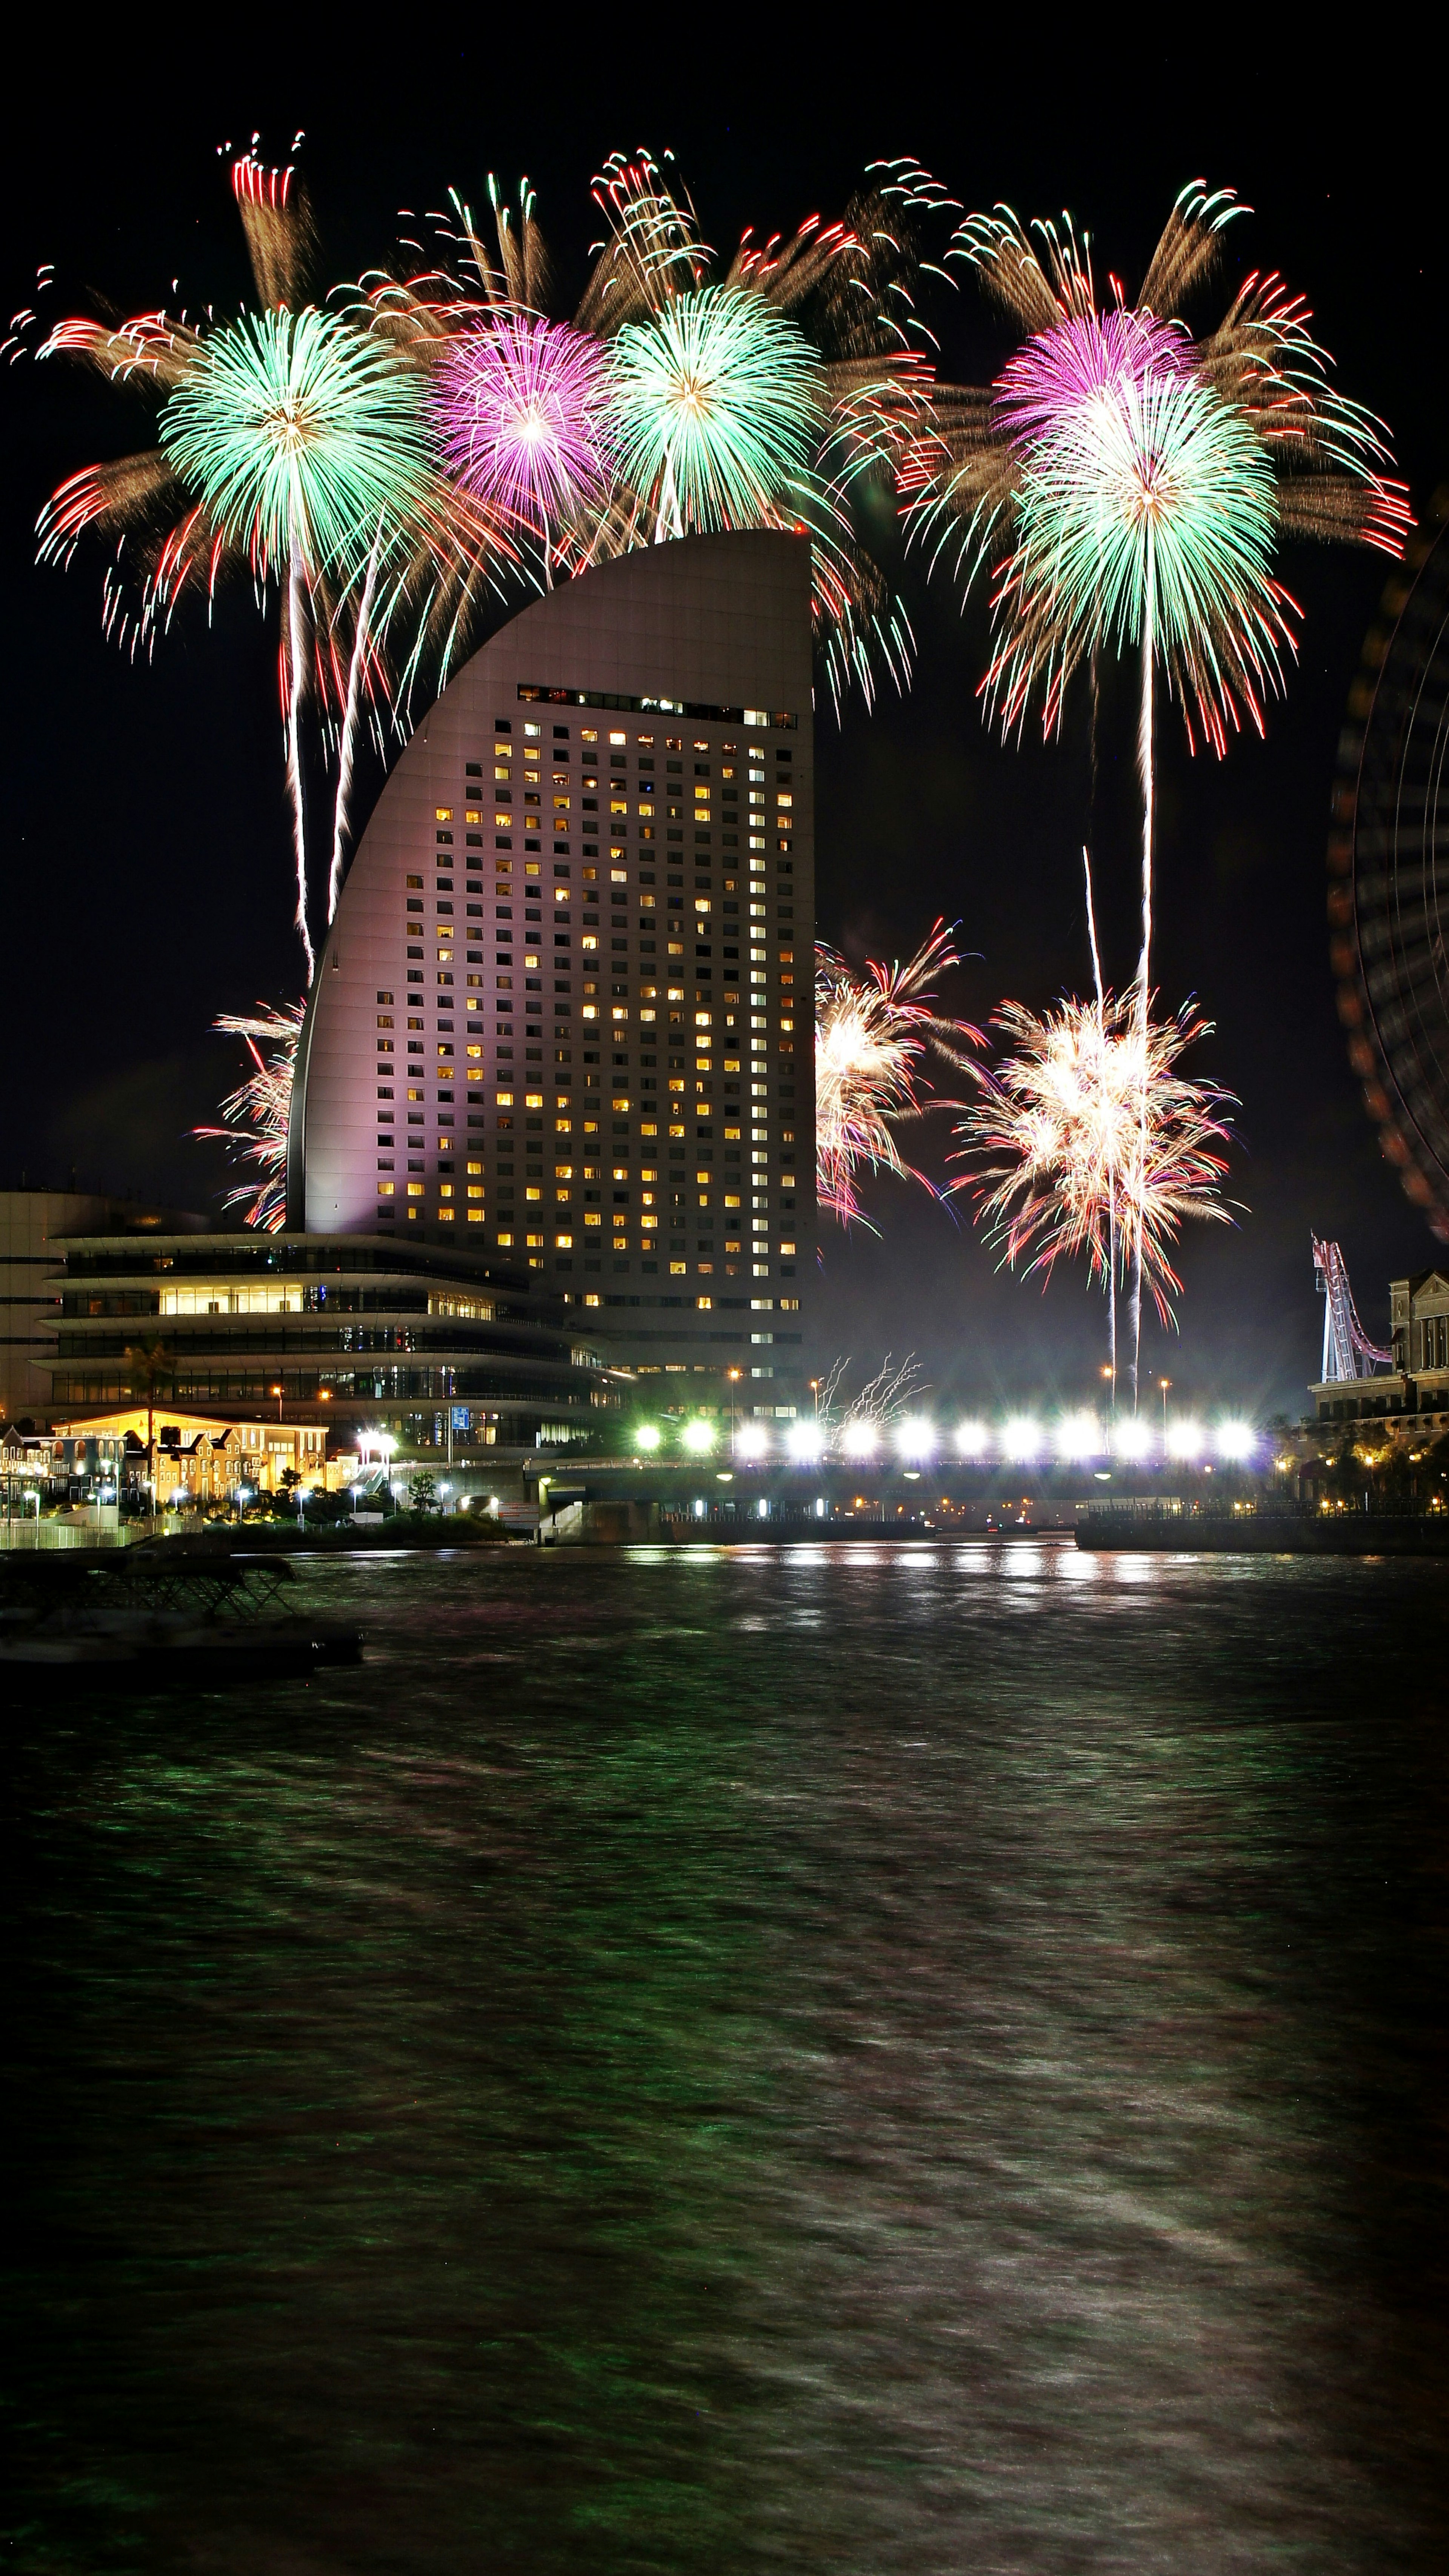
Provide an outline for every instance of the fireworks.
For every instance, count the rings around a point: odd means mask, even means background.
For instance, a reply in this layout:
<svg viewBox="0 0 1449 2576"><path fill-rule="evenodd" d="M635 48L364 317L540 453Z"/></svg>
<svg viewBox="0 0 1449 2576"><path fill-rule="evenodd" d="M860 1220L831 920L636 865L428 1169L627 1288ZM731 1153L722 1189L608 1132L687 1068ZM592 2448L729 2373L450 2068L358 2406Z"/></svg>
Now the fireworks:
<svg viewBox="0 0 1449 2576"><path fill-rule="evenodd" d="M251 1165L251 1176L226 1194L225 1205L242 1209L246 1225L269 1231L281 1230L286 1218L286 1178L290 1111L296 1055L307 1006L300 1002L273 1007L259 1001L255 1015L222 1014L212 1024L218 1033L242 1037L254 1068L220 1104L222 1125L197 1127L195 1136L222 1140L234 1162Z"/></svg>
<svg viewBox="0 0 1449 2576"><path fill-rule="evenodd" d="M941 542L958 529L957 567L966 581L1014 535L1021 498L1037 463L1051 463L1064 435L1076 449L1089 486L1100 470L1101 439L1090 416L1094 409L1129 413L1147 377L1164 386L1185 378L1231 414L1269 478L1272 532L1336 538L1399 552L1409 516L1402 488L1383 479L1389 454L1382 423L1331 388L1328 356L1310 334L1308 309L1273 277L1249 276L1217 330L1195 342L1178 316L1214 261L1226 226L1246 211L1228 190L1211 194L1197 181L1181 193L1144 277L1136 309L1099 311L1088 245L1066 224L1023 227L1008 210L966 219L952 246L1027 337L992 388L935 387L933 428L912 450L903 475L915 511ZM1048 731L1060 720L1060 644L1041 592L1003 587L998 621L1005 632L1031 601L1040 659L1025 674L1025 687L1041 680ZM1221 504L1230 521L1240 505L1241 462ZM1019 717L1025 691L1001 701L1009 725ZM1098 641L1109 639L1112 617L1098 617ZM1064 486L1077 507L1083 496L1069 475ZM1197 508L1201 544L1207 494Z"/></svg>
<svg viewBox="0 0 1449 2576"><path fill-rule="evenodd" d="M1028 336L990 389L937 387L934 428L912 449L901 475L915 513L941 543L958 530L957 568L968 585L988 555L996 560L995 648L983 690L1009 732L1039 691L1045 731L1060 725L1064 684L1087 653L1141 647L1147 739L1152 666L1161 661L1188 723L1221 753L1242 709L1261 731L1264 690L1278 685L1293 607L1269 570L1279 534L1337 537L1399 553L1409 516L1402 488L1383 479L1389 452L1381 423L1330 388L1328 356L1310 336L1308 310L1273 278L1249 277L1217 331L1195 342L1177 316L1215 257L1224 228L1244 211L1229 190L1209 194L1199 181L1181 193L1143 282L1137 309L1098 310L1088 246L1066 225L1023 228L1009 211L966 219L952 246Z"/></svg>
<svg viewBox="0 0 1449 2576"><path fill-rule="evenodd" d="M1121 1001L1106 993L1089 1003L1066 998L1043 1017L1009 1002L993 1016L1012 1050L994 1069L972 1068L981 1094L957 1127L979 1207L1012 1266L1027 1257L1027 1269L1049 1275L1059 1258L1086 1253L1092 1272L1113 1292L1118 1277L1142 1279L1165 1326L1173 1322L1168 1292L1181 1288L1168 1254L1185 1220L1230 1221L1216 1193L1227 1167L1219 1148L1228 1140L1230 1096L1213 1084L1187 1080L1176 1070L1183 1053L1211 1027L1188 1006L1165 1023L1143 1018L1135 994Z"/></svg>
<svg viewBox="0 0 1449 2576"><path fill-rule="evenodd" d="M647 153L610 158L594 187L607 230L571 321L544 316L549 272L531 189L511 208L490 179L493 245L456 194L439 226L441 257L409 277L376 279L366 290L370 324L427 378L444 454L462 486L539 540L544 578L576 573L634 548L699 529L775 527L810 538L815 624L832 701L858 682L869 704L882 670L903 686L914 646L909 623L856 527L856 503L867 480L889 491L927 416L929 377L910 296L912 210L938 205L926 173L893 164L836 224L809 217L790 238L744 236L731 261L716 260L687 196Z"/></svg>
<svg viewBox="0 0 1449 2576"><path fill-rule="evenodd" d="M928 939L905 966L872 962L858 978L831 949L816 948L816 1087L817 1197L844 1225L863 1220L857 1185L866 1168L924 1180L900 1155L892 1125L956 1104L934 1097L924 1070L930 1050L954 1064L965 1063L961 1048L980 1044L980 1034L966 1023L937 1016L928 987L939 974L961 963L950 934L939 921Z"/></svg>
<svg viewBox="0 0 1449 2576"><path fill-rule="evenodd" d="M605 475L603 434L604 356L597 339L566 325L507 312L451 341L438 371L432 406L443 456L461 487L540 537L573 517L602 492Z"/></svg>
<svg viewBox="0 0 1449 2576"><path fill-rule="evenodd" d="M159 438L179 482L198 497L222 546L239 547L262 577L283 572L297 557L313 582L327 569L345 576L365 560L378 525L394 532L425 524L434 505L434 487L417 380L376 338L333 315L310 309L247 314L201 341L161 412Z"/></svg>
<svg viewBox="0 0 1449 2576"><path fill-rule="evenodd" d="M40 354L80 357L115 383L141 387L160 401L159 446L73 475L52 497L39 519L40 558L67 562L87 531L116 540L103 598L105 630L124 646L149 655L188 592L213 595L226 574L248 571L264 608L273 582L281 593L279 678L297 882L296 922L311 980L316 954L311 930L303 720L308 709L339 772L331 829L330 905L335 908L348 829L347 801L359 722L403 728L403 701L426 648L446 662L461 611L507 544L474 496L447 485L434 463L418 374L373 330L304 302L302 282L311 233L292 171L266 171L246 155L231 170L263 311L203 328L161 312L142 315L115 328L72 317L51 332ZM397 636L399 672L390 681L386 645Z"/></svg>
<svg viewBox="0 0 1449 2576"><path fill-rule="evenodd" d="M1263 683L1277 681L1280 649L1292 643L1284 598L1269 570L1276 525L1272 464L1243 415L1188 369L1182 337L1134 314L1074 316L1029 343L1002 373L995 405L1019 460L1015 546L996 593L1000 644L987 681L1009 728L1018 720L1033 680L1044 677L1049 703L1086 651L1133 646L1166 666L1171 684L1219 751L1241 700L1260 729Z"/></svg>

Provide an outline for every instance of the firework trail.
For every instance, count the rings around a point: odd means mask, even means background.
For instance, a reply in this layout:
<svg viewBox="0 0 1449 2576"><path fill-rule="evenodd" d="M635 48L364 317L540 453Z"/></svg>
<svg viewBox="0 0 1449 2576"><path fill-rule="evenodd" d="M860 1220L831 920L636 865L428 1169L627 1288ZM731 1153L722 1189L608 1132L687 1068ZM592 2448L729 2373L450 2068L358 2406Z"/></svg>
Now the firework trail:
<svg viewBox="0 0 1449 2576"><path fill-rule="evenodd" d="M935 1096L925 1067L933 1050L955 1067L967 1063L962 1049L981 1044L980 1033L965 1022L938 1016L929 987L938 976L962 962L949 931L940 923L906 965L871 962L858 977L835 952L820 944L816 953L816 1143L817 1199L845 1226L864 1220L857 1189L863 1172L883 1169L934 1186L902 1158L893 1131L895 1124L963 1104Z"/></svg>
<svg viewBox="0 0 1449 2576"><path fill-rule="evenodd" d="M220 1105L221 1125L194 1128L196 1138L221 1140L235 1163L252 1166L250 1176L226 1194L224 1205L242 1209L246 1225L268 1231L281 1230L286 1218L286 1176L290 1111L296 1055L308 1004L303 1000L273 1007L259 1001L255 1014L222 1014L212 1024L218 1033L242 1038L253 1068Z"/></svg>
<svg viewBox="0 0 1449 2576"><path fill-rule="evenodd" d="M817 1419L822 1432L847 1454L864 1455L929 1386L913 1353L908 1353L900 1364L894 1364L888 1351L880 1369L848 1400L842 1398L843 1384L852 1364L849 1355L838 1355L821 1383L817 1395Z"/></svg>
<svg viewBox="0 0 1449 2576"><path fill-rule="evenodd" d="M969 1186L1006 1262L1049 1276L1059 1259L1086 1254L1092 1272L1110 1292L1118 1275L1144 1280L1164 1327L1174 1322L1168 1293L1181 1291L1169 1254L1185 1220L1231 1221L1217 1194L1227 1166L1220 1148L1229 1141L1232 1096L1213 1084L1188 1080L1177 1070L1181 1056L1212 1027L1188 1005L1169 1021L1142 1020L1135 993L1119 1000L1106 991L1088 1003L1066 997L1043 1017L1008 1002L992 1016L1012 1051L993 1068L972 1067L981 1095L957 1126Z"/></svg>

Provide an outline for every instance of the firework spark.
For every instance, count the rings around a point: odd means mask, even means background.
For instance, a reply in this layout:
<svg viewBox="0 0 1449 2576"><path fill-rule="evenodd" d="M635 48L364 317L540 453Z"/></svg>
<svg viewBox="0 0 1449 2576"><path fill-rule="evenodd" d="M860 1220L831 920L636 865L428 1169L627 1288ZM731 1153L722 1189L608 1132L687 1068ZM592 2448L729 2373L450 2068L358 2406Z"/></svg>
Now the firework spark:
<svg viewBox="0 0 1449 2576"><path fill-rule="evenodd" d="M816 951L816 1092L817 1198L845 1225L864 1220L857 1189L864 1171L882 1169L933 1185L902 1158L892 1128L936 1109L962 1106L935 1096L926 1068L932 1050L956 1066L967 1062L962 1050L980 1044L980 1033L966 1023L938 1016L929 987L938 976L961 962L950 932L938 921L929 939L904 966L871 962L859 977L827 946Z"/></svg>
<svg viewBox="0 0 1449 2576"><path fill-rule="evenodd" d="M1119 1000L1108 992L1087 1003L1067 997L1042 1017L1009 1002L993 1015L1011 1050L994 1068L972 1067L981 1094L957 1126L970 1189L1007 1262L1049 1276L1059 1258L1086 1254L1092 1273L1111 1291L1118 1278L1141 1277L1165 1327L1174 1322L1168 1295L1182 1286L1171 1265L1170 1250L1186 1220L1231 1221L1217 1194L1227 1166L1220 1148L1229 1140L1231 1095L1210 1083L1187 1080L1177 1069L1183 1053L1212 1027L1188 1005L1169 1021L1142 1020L1135 993Z"/></svg>
<svg viewBox="0 0 1449 2576"><path fill-rule="evenodd" d="M220 1139L234 1163L250 1166L250 1175L226 1195L224 1205L242 1209L246 1225L266 1231L280 1231L286 1218L286 1178L290 1111L297 1050L307 1006L304 1000L273 1007L259 1001L255 1014L221 1014L212 1024L218 1033L242 1038L251 1062L251 1071L220 1103L221 1125L199 1127L192 1132L200 1139Z"/></svg>

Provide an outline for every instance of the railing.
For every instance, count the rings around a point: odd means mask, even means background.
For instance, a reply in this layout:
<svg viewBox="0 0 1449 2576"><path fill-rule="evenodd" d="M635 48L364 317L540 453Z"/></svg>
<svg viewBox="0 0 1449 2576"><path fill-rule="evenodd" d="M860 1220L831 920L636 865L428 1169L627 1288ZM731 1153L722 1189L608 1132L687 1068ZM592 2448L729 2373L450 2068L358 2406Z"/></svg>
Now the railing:
<svg viewBox="0 0 1449 2576"><path fill-rule="evenodd" d="M1340 1519L1446 1519L1448 1515L1411 1496L1401 1502L1379 1499L1370 1506L1352 1500L1324 1508L1312 1502L1275 1494L1261 1499L1206 1498L1092 1499L1082 1507L1085 1519L1098 1522L1122 1518L1141 1521L1195 1519L1218 1523L1249 1519L1323 1522Z"/></svg>

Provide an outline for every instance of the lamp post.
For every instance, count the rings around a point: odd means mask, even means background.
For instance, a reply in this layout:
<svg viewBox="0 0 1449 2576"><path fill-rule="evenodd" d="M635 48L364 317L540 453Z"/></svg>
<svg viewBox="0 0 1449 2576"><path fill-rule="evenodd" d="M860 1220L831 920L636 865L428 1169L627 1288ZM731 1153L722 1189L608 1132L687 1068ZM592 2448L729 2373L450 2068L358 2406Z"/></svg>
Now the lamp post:
<svg viewBox="0 0 1449 2576"><path fill-rule="evenodd" d="M282 1384L275 1384L269 1390L270 1394L276 1397L278 1402L278 1423L282 1423L283 1413L283 1396L284 1390Z"/></svg>
<svg viewBox="0 0 1449 2576"><path fill-rule="evenodd" d="M1109 1414L1109 1421L1115 1422L1115 1367L1110 1364L1105 1364L1101 1367L1100 1376L1107 1382Z"/></svg>
<svg viewBox="0 0 1449 2576"><path fill-rule="evenodd" d="M1168 1395L1172 1382L1169 1378L1163 1377L1158 1380L1162 1398L1164 1446L1166 1451L1168 1435Z"/></svg>
<svg viewBox="0 0 1449 2576"><path fill-rule="evenodd" d="M737 1411L737 1400L735 1392L742 1375L740 1368L731 1366L726 1373L731 1389L730 1418L730 1452L732 1464L735 1454Z"/></svg>

